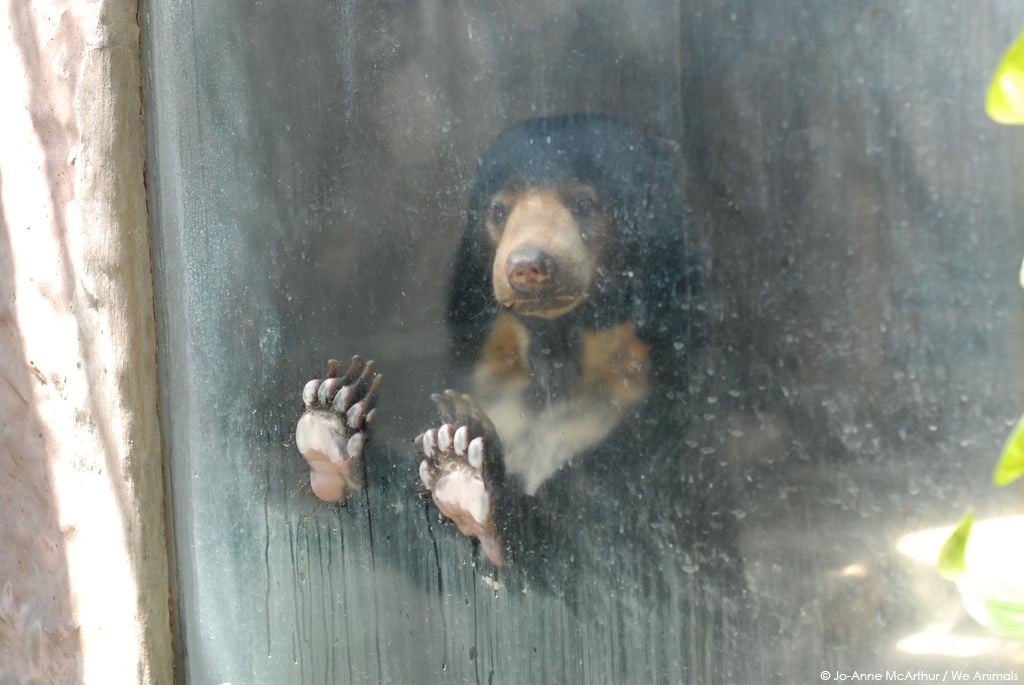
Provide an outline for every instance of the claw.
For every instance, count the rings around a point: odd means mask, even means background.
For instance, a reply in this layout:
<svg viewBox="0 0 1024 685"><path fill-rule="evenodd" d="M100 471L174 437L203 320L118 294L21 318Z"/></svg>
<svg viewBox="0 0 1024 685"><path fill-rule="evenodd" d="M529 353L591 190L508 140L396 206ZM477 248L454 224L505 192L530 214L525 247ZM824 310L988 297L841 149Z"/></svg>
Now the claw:
<svg viewBox="0 0 1024 685"><path fill-rule="evenodd" d="M354 434L349 440L346 448L350 459L360 459L365 443L365 434L361 432Z"/></svg>
<svg viewBox="0 0 1024 685"><path fill-rule="evenodd" d="M335 359L331 359L327 361L328 369L325 378L330 379L335 378L340 368L340 362Z"/></svg>
<svg viewBox="0 0 1024 685"><path fill-rule="evenodd" d="M318 389L322 381L319 379L315 379L310 381L304 386L302 395L305 406L309 407L313 407L316 402L318 395Z"/></svg>
<svg viewBox="0 0 1024 685"><path fill-rule="evenodd" d="M317 392L317 399L320 405L325 405L331 402L341 385L341 381L335 377L330 377L321 383Z"/></svg>
<svg viewBox="0 0 1024 685"><path fill-rule="evenodd" d="M358 355L354 355L348 368L342 377L343 384L348 385L359 376L363 367L363 359Z"/></svg>
<svg viewBox="0 0 1024 685"><path fill-rule="evenodd" d="M451 450L452 444L451 430L450 425L446 423L437 431L437 445L439 450L446 453Z"/></svg>
<svg viewBox="0 0 1024 685"><path fill-rule="evenodd" d="M468 405L463 398L463 396L451 389L447 389L444 394L449 401L455 416L455 417L462 416L464 417L470 414Z"/></svg>
<svg viewBox="0 0 1024 685"><path fill-rule="evenodd" d="M468 442L469 430L467 426L462 426L455 431L453 442L454 449L457 455L461 456L465 456Z"/></svg>
<svg viewBox="0 0 1024 685"><path fill-rule="evenodd" d="M368 408L372 408L374 406L382 384L382 375L378 374L375 374L371 384L363 400Z"/></svg>
<svg viewBox="0 0 1024 685"><path fill-rule="evenodd" d="M480 421L484 413L472 396L467 394L463 394L459 396L466 413L475 421Z"/></svg>
<svg viewBox="0 0 1024 685"><path fill-rule="evenodd" d="M479 470L482 466L483 462L484 448L484 443L483 438L477 437L470 442L468 449L468 463L474 468Z"/></svg>
<svg viewBox="0 0 1024 685"><path fill-rule="evenodd" d="M355 385L359 394L364 394L370 385L370 381L374 376L374 370L375 364L372 360L366 363Z"/></svg>
<svg viewBox="0 0 1024 685"><path fill-rule="evenodd" d="M497 432L495 426L488 415L473 396L469 395L461 395L464 401L470 409L474 420L486 433L493 435Z"/></svg>
<svg viewBox="0 0 1024 685"><path fill-rule="evenodd" d="M427 459L420 462L419 471L419 475L424 486L429 489L432 489L434 484L433 471Z"/></svg>
<svg viewBox="0 0 1024 685"><path fill-rule="evenodd" d="M334 410L340 413L346 413L352 404L355 397L355 387L352 385L344 385L337 393L334 399L333 404Z"/></svg>
<svg viewBox="0 0 1024 685"><path fill-rule="evenodd" d="M448 393L453 391L446 391L443 395L435 393L431 395L431 399L436 405L443 422L448 423L455 420L455 412Z"/></svg>
<svg viewBox="0 0 1024 685"><path fill-rule="evenodd" d="M357 402L349 409L346 415L348 426L354 430L358 430L362 426L364 412L365 408L363 402Z"/></svg>
<svg viewBox="0 0 1024 685"><path fill-rule="evenodd" d="M435 435L433 429L426 431L423 435L422 444L424 455L428 458L432 458L436 447Z"/></svg>

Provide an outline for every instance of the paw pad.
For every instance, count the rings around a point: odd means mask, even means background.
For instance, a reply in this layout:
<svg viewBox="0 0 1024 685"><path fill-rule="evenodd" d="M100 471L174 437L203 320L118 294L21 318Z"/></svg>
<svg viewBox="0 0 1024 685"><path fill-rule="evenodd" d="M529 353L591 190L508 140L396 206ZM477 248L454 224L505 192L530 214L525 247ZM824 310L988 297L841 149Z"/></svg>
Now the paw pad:
<svg viewBox="0 0 1024 685"><path fill-rule="evenodd" d="M362 456L367 439L367 430L377 417L375 407L383 378L376 373L373 362L364 362L360 357L354 356L346 372L339 374L341 366L335 359L329 362L326 378L311 380L304 386L302 396L307 411L300 419L296 428L296 446L311 468L310 481L314 494L322 500L332 502L344 499L348 493L359 487L358 476L353 464Z"/></svg>
<svg viewBox="0 0 1024 685"><path fill-rule="evenodd" d="M432 396L445 423L436 429L429 429L416 439L424 455L419 467L420 480L443 515L454 522L462 534L479 539L485 555L496 565L502 564L501 546L494 526L492 507L496 472L500 474L500 462L489 458L489 446L499 444L490 421L472 398L449 390L443 395Z"/></svg>

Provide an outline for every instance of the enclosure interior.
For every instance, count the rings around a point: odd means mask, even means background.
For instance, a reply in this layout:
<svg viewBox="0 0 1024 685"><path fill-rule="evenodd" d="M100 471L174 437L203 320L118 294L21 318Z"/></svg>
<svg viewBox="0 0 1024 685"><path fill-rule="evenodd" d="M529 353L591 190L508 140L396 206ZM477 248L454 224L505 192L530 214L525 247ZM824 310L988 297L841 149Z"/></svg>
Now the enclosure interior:
<svg viewBox="0 0 1024 685"><path fill-rule="evenodd" d="M188 682L795 682L827 669L929 668L950 663L1003 669L1021 654L998 640L971 656L952 654L947 641L922 639L941 626L945 637L984 635L959 613L957 592L933 568L896 550L903 535L955 522L969 504L983 517L1011 513L1021 499L991 486L991 467L1019 407L1019 239L1024 133L988 122L981 106L990 71L1024 19L1017 3L756 2L752 0L525 1L517 3L175 0L143 4L150 191L159 322L162 424L169 465L180 667ZM666 426L664 440L722 463L739 496L728 515L738 528L747 587L726 625L705 626L698 600L680 603L676 622L658 634L612 601L581 614L550 593L510 593L429 505L388 484L416 477L411 438L434 421L428 395L442 388L447 348L445 293L477 158L503 129L529 116L582 111L615 114L676 147L689 224L706 251L719 356L701 415L723 442L687 446L687 435ZM316 501L293 441L303 382L321 373L326 359L357 353L375 358L388 383L368 460L368 488L342 507ZM693 569L665 568L664 574L689 588Z"/></svg>

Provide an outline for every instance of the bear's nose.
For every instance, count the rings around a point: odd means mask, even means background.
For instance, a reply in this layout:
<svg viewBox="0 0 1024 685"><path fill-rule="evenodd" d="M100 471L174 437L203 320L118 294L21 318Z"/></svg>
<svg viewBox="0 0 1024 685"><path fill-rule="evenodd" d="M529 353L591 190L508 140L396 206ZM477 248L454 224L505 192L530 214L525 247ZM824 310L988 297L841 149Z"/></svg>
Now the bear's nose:
<svg viewBox="0 0 1024 685"><path fill-rule="evenodd" d="M551 280L555 266L555 260L535 245L527 244L514 249L508 256L506 264L506 271L509 283L515 291L526 294L535 294L543 290Z"/></svg>

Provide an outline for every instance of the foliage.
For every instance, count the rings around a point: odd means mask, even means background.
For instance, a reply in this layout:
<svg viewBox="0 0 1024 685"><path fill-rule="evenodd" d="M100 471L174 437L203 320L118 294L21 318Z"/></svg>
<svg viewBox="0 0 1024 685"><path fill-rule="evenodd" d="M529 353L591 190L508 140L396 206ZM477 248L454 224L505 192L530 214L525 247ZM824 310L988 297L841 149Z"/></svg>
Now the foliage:
<svg viewBox="0 0 1024 685"><path fill-rule="evenodd" d="M1024 124L1024 34L1022 34L1006 52L996 70L989 87L986 100L986 110L990 118L999 123L1006 124Z"/></svg>
<svg viewBox="0 0 1024 685"><path fill-rule="evenodd" d="M956 577L966 571L966 550L974 520L974 514L973 509L968 509L955 530L943 545L939 555L939 570L948 577Z"/></svg>

